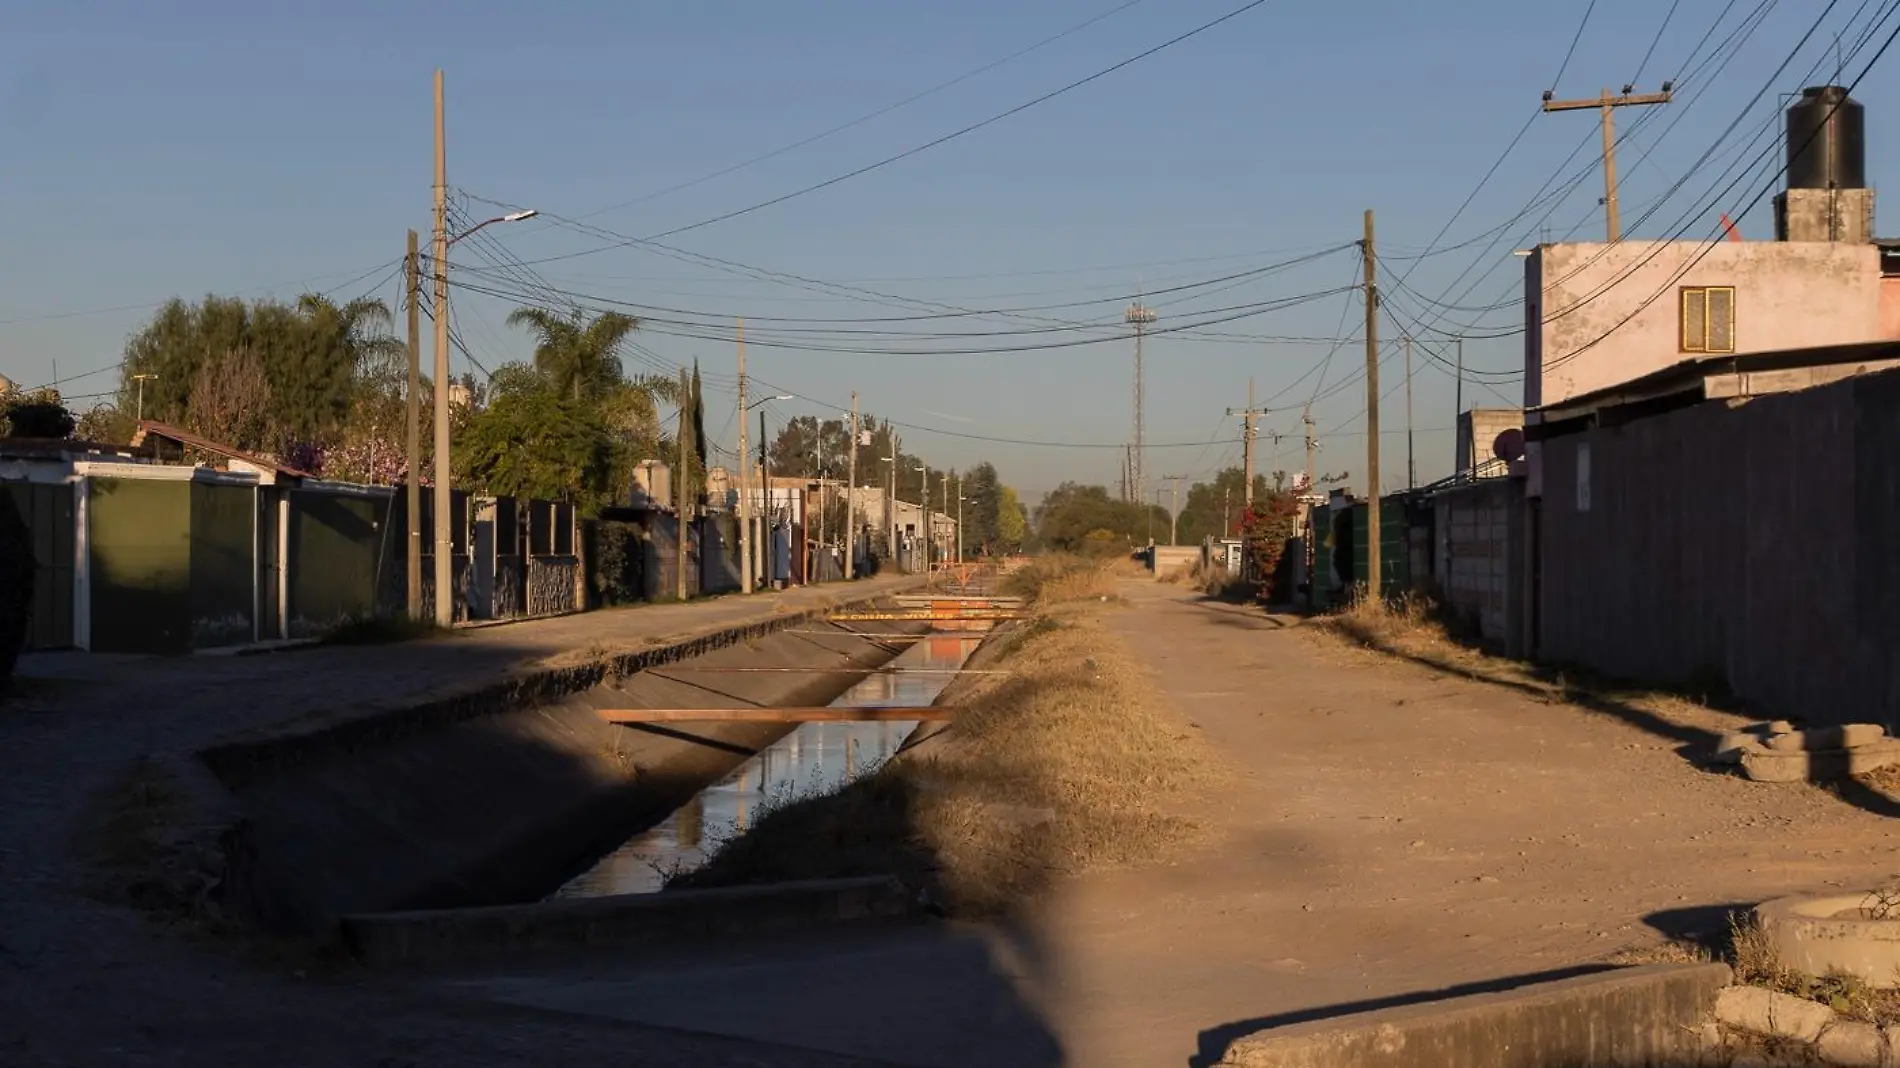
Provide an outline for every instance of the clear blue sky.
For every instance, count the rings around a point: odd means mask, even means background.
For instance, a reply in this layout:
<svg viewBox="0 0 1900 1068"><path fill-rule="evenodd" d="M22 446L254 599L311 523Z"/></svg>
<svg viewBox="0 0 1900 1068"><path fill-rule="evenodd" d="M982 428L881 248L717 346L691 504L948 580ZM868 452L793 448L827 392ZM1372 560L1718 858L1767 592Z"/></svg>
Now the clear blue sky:
<svg viewBox="0 0 1900 1068"><path fill-rule="evenodd" d="M1119 0L662 4L336 3L314 8L215 0L163 11L147 3L44 3L14 14L0 43L0 127L8 147L0 228L0 372L31 385L111 366L156 301L211 292L284 295L347 283L400 255L405 227L429 228L431 69L447 72L450 182L457 190L574 217L658 191L811 135L963 74L1117 6ZM1333 5L1274 0L1218 28L1014 117L849 182L668 240L681 248L768 269L966 307L998 308L1113 298L1214 277L1359 238L1363 209L1376 208L1386 271L1430 297L1475 307L1516 296L1510 248L1533 232L1543 206L1509 229L1481 260L1484 242L1411 265L1552 86L1583 5L1385 0ZM982 435L1088 444L1129 438L1131 344L1119 342L1025 353L935 357L748 350L760 378L840 405L856 387L869 411L910 423ZM629 236L646 236L773 197L932 139L1126 58L1238 6L1239 0L1146 0L1045 48L851 130L731 174L586 220ZM1242 404L1249 375L1275 409L1300 406L1330 345L1160 336L1149 342L1148 440L1221 444L1151 450L1149 473L1203 475L1239 453L1224 407ZM1822 5L1776 4L1719 76L1712 63L1623 151L1625 225L1685 174L1762 86ZM539 265L553 284L599 297L757 319L764 338L772 317L874 318L907 312L624 248ZM1593 152L1593 114L1543 115L1440 245L1453 245L1511 219L1580 143ZM1599 0L1557 92L1581 97L1632 78L1668 6L1651 0ZM1118 453L960 440L913 430L905 442L935 464L992 460L1031 497L1066 477L1114 484ZM1206 310L1331 289L1353 280L1351 251L1224 291L1157 297L1164 327ZM1443 474L1451 461L1452 381L1419 356L1414 397L1421 478ZM1261 336L1356 336L1361 306L1332 297L1211 329ZM1845 2L1722 147L1739 150L1818 63L1828 67L1857 3ZM526 356L526 338L501 324L509 305L473 296L458 303L456 329L485 366ZM1642 76L1643 89L1676 75L1726 2L1683 0ZM1324 469L1363 469L1362 386L1320 400ZM1707 232L1720 159L1635 233ZM601 240L535 221L491 231L515 257L532 260L600 247ZM1863 83L1876 185L1900 160L1880 135L1895 102L1893 56ZM1548 218L1547 235L1600 235L1600 177L1591 172ZM663 362L701 361L708 374L731 372L731 344L649 332L642 343ZM1390 362L1385 416L1388 483L1404 474L1403 379ZM1297 411L1268 416L1262 469L1298 467ZM1506 372L1522 363L1517 338L1469 344L1470 366ZM979 318L935 324L944 331L1024 330L1021 320ZM1121 309L1111 301L1043 314L1108 323ZM1364 366L1356 339L1333 357L1330 383ZM1743 0L1702 49L1706 56L1757 4ZM65 384L69 396L112 389L109 372ZM1768 236L1768 215L1757 207L1740 220L1752 237ZM384 277L377 270L335 295L358 296ZM1468 383L1467 405L1503 401ZM957 348L1012 343L1004 338L959 340Z"/></svg>

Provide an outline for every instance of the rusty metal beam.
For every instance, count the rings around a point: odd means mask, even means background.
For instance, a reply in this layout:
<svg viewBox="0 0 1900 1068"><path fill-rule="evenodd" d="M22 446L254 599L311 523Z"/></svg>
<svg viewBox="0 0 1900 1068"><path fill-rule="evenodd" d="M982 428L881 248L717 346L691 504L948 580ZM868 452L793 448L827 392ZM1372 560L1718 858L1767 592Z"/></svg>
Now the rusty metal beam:
<svg viewBox="0 0 1900 1068"><path fill-rule="evenodd" d="M788 707L674 708L640 709L604 709L597 712L607 722L621 724L698 722L762 722L785 723L821 722L942 721L950 719L956 710L943 706L870 706L848 707L820 706L796 706Z"/></svg>

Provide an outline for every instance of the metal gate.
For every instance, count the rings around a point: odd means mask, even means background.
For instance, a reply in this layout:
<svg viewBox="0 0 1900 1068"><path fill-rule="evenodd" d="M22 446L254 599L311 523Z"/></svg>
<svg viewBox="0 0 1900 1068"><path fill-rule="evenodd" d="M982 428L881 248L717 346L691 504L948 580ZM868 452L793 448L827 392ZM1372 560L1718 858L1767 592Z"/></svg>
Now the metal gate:
<svg viewBox="0 0 1900 1068"><path fill-rule="evenodd" d="M75 644L74 621L75 492L72 484L47 484L7 481L4 488L11 493L29 530L36 563L33 606L26 639L27 650L71 648Z"/></svg>

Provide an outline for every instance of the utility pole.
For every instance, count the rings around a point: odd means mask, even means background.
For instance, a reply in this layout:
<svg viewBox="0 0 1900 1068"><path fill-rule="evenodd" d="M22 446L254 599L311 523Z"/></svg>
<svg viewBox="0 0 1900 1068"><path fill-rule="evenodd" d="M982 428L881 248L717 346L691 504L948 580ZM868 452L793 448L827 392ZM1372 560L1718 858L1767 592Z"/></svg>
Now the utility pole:
<svg viewBox="0 0 1900 1068"><path fill-rule="evenodd" d="M150 373L140 373L132 376L138 384L138 391L136 411L136 417L139 422L143 422L143 394L145 382L149 380L156 380L158 375ZM413 250L413 230L412 233L412 252Z"/></svg>
<svg viewBox="0 0 1900 1068"><path fill-rule="evenodd" d="M680 400L676 449L678 466L673 479L677 514L676 519L677 542L676 553L676 598L684 602L688 596L687 563L690 545L686 470L688 461L687 442L689 436L690 384L686 370L683 366L680 372Z"/></svg>
<svg viewBox="0 0 1900 1068"><path fill-rule="evenodd" d="M434 72L434 286L434 479L434 601L436 625L447 628L454 624L451 515L452 506L449 419L449 338L447 262L448 240L444 86L442 70Z"/></svg>
<svg viewBox="0 0 1900 1068"><path fill-rule="evenodd" d="M1663 82L1662 92L1651 94L1633 94L1633 85L1625 85L1621 94L1613 96L1607 88L1603 89L1599 98L1562 101L1553 100L1554 91L1546 91L1543 96L1542 111L1547 112L1573 111L1595 108L1600 110L1607 238L1610 243L1618 242L1621 238L1615 160L1614 109L1620 107L1662 105L1672 101L1673 82Z"/></svg>
<svg viewBox="0 0 1900 1068"><path fill-rule="evenodd" d="M816 442L816 480L818 484L819 516L818 533L820 552L826 544L825 503L825 482L823 450L823 419L819 417L817 421ZM809 545L806 549L806 560L810 561L814 555ZM806 581L813 581L809 575L810 567L808 562Z"/></svg>
<svg viewBox="0 0 1900 1068"><path fill-rule="evenodd" d="M920 462L919 510L920 514L920 537L919 542L923 551L923 562L925 575L929 574L931 558L931 548L933 524L928 508L928 464Z"/></svg>
<svg viewBox="0 0 1900 1068"><path fill-rule="evenodd" d="M1254 454L1253 443L1255 438L1254 421L1257 416L1265 414L1267 409L1254 406L1254 380L1249 377L1247 406L1237 412L1231 407L1226 409L1227 415L1241 414L1243 418L1243 475L1245 482L1243 493L1246 507L1251 508L1254 498Z"/></svg>
<svg viewBox="0 0 1900 1068"><path fill-rule="evenodd" d="M955 530L956 548L955 562L959 564L963 562L962 552L963 546L962 542L963 504L965 499L961 491L961 478L959 473L956 483L957 505Z"/></svg>
<svg viewBox="0 0 1900 1068"><path fill-rule="evenodd" d="M741 575L741 593L750 595L754 590L751 502L748 493L746 476L750 463L747 435L747 417L748 413L743 318L739 318L736 326L738 373L737 378L738 448L735 474L738 480Z"/></svg>
<svg viewBox="0 0 1900 1068"><path fill-rule="evenodd" d="M771 500L771 466L766 465L766 407L761 404L758 413L758 488L766 501L766 512L758 521L758 544L762 545L757 565L764 569L766 585L771 585L771 573L778 568L774 558L777 547L771 539L771 521L777 518L777 509Z"/></svg>
<svg viewBox="0 0 1900 1068"><path fill-rule="evenodd" d="M1146 328L1155 322L1157 317L1155 312L1137 302L1130 305L1125 314L1125 322L1133 327L1135 340L1133 403L1134 420L1129 479L1131 500L1145 500L1144 471L1145 448L1144 411L1145 394L1143 360L1143 342Z"/></svg>
<svg viewBox="0 0 1900 1068"><path fill-rule="evenodd" d="M887 422L886 426L891 444L891 455L889 459L889 487L887 497L887 525L890 535L890 557L894 570L900 566L900 532L897 514L897 469L901 453L900 440Z"/></svg>
<svg viewBox="0 0 1900 1068"><path fill-rule="evenodd" d="M940 478L941 485L940 490L941 510L947 520L949 516L949 487L950 477L947 471ZM940 559L947 558L950 554L941 550L939 554Z"/></svg>
<svg viewBox="0 0 1900 1068"><path fill-rule="evenodd" d="M1303 410L1302 420L1304 432L1305 458L1305 472L1307 492L1312 494L1317 488L1315 482L1316 477L1315 460L1317 445L1313 421L1309 404Z"/></svg>
<svg viewBox="0 0 1900 1068"><path fill-rule="evenodd" d="M1231 487L1223 489L1223 539L1231 537Z"/></svg>
<svg viewBox="0 0 1900 1068"><path fill-rule="evenodd" d="M1403 339L1406 367L1405 377L1407 453L1408 469L1408 489L1417 486L1414 446L1412 375L1412 339L1407 335Z"/></svg>
<svg viewBox="0 0 1900 1068"><path fill-rule="evenodd" d="M1457 426L1463 421L1462 390L1463 383L1462 370L1463 337L1459 336L1456 342L1456 376L1454 422L1454 435L1455 443L1461 436ZM1460 449L1460 455L1455 458L1454 473L1466 470L1467 460L1463 454L1464 446L1455 444L1455 449Z"/></svg>
<svg viewBox="0 0 1900 1068"><path fill-rule="evenodd" d="M1373 210L1367 209L1364 214L1364 235L1362 246L1364 287L1366 310L1365 338L1367 395L1367 445L1368 515L1366 551L1368 592L1376 600L1382 597L1380 480L1379 463L1380 440L1377 324L1378 320L1378 298Z"/></svg>
<svg viewBox="0 0 1900 1068"><path fill-rule="evenodd" d="M420 301L421 297L419 239L416 230L410 229L407 233L404 289L406 305L408 384L406 399L406 440L407 458L406 497L407 524L406 551L406 606L410 618L422 618L421 554L422 537L420 492L421 445L420 426Z"/></svg>
<svg viewBox="0 0 1900 1068"><path fill-rule="evenodd" d="M1178 526L1179 488L1180 482L1187 476L1181 475L1163 475L1161 480L1170 482L1170 546L1178 546Z"/></svg>
<svg viewBox="0 0 1900 1068"><path fill-rule="evenodd" d="M851 394L852 406L849 429L850 447L848 464L847 515L844 561L845 579L850 580L855 579L855 544L858 531L855 505L857 482L857 465L859 442L858 394L854 389Z"/></svg>

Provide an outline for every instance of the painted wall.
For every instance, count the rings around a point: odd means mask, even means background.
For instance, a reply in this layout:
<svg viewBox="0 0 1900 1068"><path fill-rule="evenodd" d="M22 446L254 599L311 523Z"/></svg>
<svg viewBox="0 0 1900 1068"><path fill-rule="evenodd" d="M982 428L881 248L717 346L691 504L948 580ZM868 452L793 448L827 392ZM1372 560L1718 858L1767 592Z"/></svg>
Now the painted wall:
<svg viewBox="0 0 1900 1068"><path fill-rule="evenodd" d="M391 497L348 496L309 490L293 490L290 494L288 538L289 584L288 610L292 637L316 635L345 620L369 617L375 613L384 567L398 571L402 566L402 533L389 528Z"/></svg>
<svg viewBox="0 0 1900 1068"><path fill-rule="evenodd" d="M1878 249L1873 245L1800 242L1624 242L1614 245L1583 243L1543 245L1533 252L1526 265L1526 316L1531 328L1526 346L1526 407L1549 405L1633 379L1692 357L1681 351L1678 288L1688 286L1734 286L1736 351L1761 352L1899 337L1881 279Z"/></svg>
<svg viewBox="0 0 1900 1068"><path fill-rule="evenodd" d="M191 592L191 521L192 483L180 480L147 480L98 477L91 479L87 519L90 587L91 649L96 652L180 654L190 651L192 639Z"/></svg>
<svg viewBox="0 0 1900 1068"><path fill-rule="evenodd" d="M193 648L211 648L247 644L255 639L254 619L257 576L254 564L254 528L255 487L191 482L190 489L191 522L189 574Z"/></svg>

